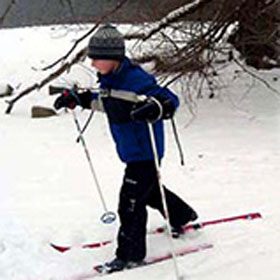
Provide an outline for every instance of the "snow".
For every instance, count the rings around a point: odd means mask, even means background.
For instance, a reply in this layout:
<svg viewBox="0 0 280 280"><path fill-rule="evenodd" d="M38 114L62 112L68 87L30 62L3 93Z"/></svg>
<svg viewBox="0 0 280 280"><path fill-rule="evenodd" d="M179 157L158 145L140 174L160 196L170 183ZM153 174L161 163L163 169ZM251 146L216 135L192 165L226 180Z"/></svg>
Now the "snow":
<svg viewBox="0 0 280 280"><path fill-rule="evenodd" d="M163 179L168 186L192 205L198 212L201 220L224 217L252 212L261 212L263 219L214 226L199 232L192 233L174 242L176 247L211 242L215 248L203 252L178 258L179 269L186 279L199 280L235 279L244 280L279 280L280 240L279 179L280 145L279 127L280 121L279 97L259 81L252 82L251 76L241 72L237 75L236 66L230 65L221 75L226 84L217 99L202 99L197 102L196 118L190 123L192 117L184 104L176 116L181 139L185 151L186 163L184 167L179 165L178 152L175 145L170 124L166 124L167 150L162 169ZM35 280L73 279L76 274L89 272L93 265L112 258L116 244L100 249L88 250L74 249L63 255L51 249L48 243L53 242L64 245L115 238L119 222L105 226L99 221L103 211L82 147L75 142L77 134L71 113L60 112L59 116L45 119L30 119L31 106L36 104L51 106L55 97L48 96L47 87L24 98L16 104L11 116L4 114L7 104L0 99L0 151L0 280ZM1 42L0 64L1 74L1 84L9 83L16 87L18 91L44 77L47 73L32 70L44 66L63 54L81 34L81 30L73 28L64 34L61 27L0 30ZM124 165L118 159L103 114L96 114L85 136L100 183L110 210L116 211ZM157 265L106 276L103 279L175 279L172 262L168 261ZM57 83L78 81L84 86L95 86L95 79L90 76L88 68L78 66ZM148 255L169 251L165 235L148 237ZM280 92L280 70L257 73ZM149 210L149 229L165 223L157 212ZM90 113L75 110L82 124Z"/></svg>

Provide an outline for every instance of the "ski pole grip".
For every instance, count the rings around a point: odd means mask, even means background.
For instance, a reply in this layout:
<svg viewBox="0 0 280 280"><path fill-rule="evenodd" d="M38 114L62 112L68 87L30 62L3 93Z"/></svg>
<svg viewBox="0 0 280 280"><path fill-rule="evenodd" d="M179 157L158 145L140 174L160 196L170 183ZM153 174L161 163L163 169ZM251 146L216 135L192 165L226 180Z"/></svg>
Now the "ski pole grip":
<svg viewBox="0 0 280 280"><path fill-rule="evenodd" d="M54 95L63 93L64 90L68 88L62 87L58 87L50 85L49 88L49 95Z"/></svg>

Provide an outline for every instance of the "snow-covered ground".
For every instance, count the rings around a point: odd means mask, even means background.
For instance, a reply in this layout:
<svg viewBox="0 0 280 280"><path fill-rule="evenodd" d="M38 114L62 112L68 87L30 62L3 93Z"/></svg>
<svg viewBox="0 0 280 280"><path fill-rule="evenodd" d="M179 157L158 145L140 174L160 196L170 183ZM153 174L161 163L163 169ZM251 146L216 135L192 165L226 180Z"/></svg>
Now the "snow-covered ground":
<svg viewBox="0 0 280 280"><path fill-rule="evenodd" d="M186 158L186 166L180 166L177 151L170 126L167 122L167 150L162 169L164 182L193 206L198 212L201 220L224 217L258 211L263 215L263 219L219 225L185 236L184 240L175 241L175 246L198 244L208 242L214 244L214 249L178 258L179 269L186 279L199 280L235 279L244 280L279 280L280 242L279 238L280 224L279 191L280 135L280 97L256 80L252 85L252 78L241 72L238 78L234 79L236 67L232 65L225 70L221 77L229 86L222 89L218 99L201 99L197 104L196 118L188 126L191 116L184 104L178 112L177 121ZM90 271L92 265L112 258L115 244L102 249L88 250L75 249L65 254L58 253L48 246L50 241L65 245L113 238L116 234L118 222L111 225L103 225L99 219L103 212L82 147L75 142L77 132L71 114L61 112L59 116L45 119L30 119L31 105L52 105L54 98L47 95L47 87L39 92L35 92L17 103L11 115L4 114L7 104L0 99L0 280L51 280L70 279L77 274ZM82 34L73 28L66 34L64 28L42 28L1 30L0 83L10 83L20 89L35 82L47 74L33 69L44 66L64 53L71 45L72 40ZM119 188L121 184L124 166L117 158L104 116L98 113L84 135L91 152L91 156L110 209L116 211ZM175 279L172 262L168 261L157 265L110 275L105 279ZM95 86L88 70L78 65L62 81L78 81L87 86ZM163 250L169 251L165 235L148 237L148 256ZM280 91L280 71L260 72L262 78ZM158 213L150 210L148 229L165 223ZM81 123L86 120L88 113L76 110ZM250 86L252 91L244 95Z"/></svg>

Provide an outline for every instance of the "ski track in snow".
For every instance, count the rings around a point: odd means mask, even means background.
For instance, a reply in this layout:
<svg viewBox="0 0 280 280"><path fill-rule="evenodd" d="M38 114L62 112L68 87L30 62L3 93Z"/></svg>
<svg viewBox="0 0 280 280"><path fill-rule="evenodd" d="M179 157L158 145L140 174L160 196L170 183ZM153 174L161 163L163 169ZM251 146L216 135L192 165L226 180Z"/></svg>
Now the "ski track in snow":
<svg viewBox="0 0 280 280"><path fill-rule="evenodd" d="M166 127L166 155L162 169L164 183L194 206L202 220L257 211L262 213L264 219L248 222L241 222L219 225L189 234L182 240L175 241L175 247L184 244L214 243L214 249L178 258L179 269L186 279L199 280L216 280L220 279L235 280L279 280L280 240L279 180L280 144L279 127L280 115L279 98L260 83L256 82L250 93L242 100L251 78L244 74L232 82L235 68L232 64L222 75L230 86L223 89L219 98L212 100L202 100L198 102L197 116L190 126L186 127L191 117L183 104L177 115L177 121L187 163L184 167L179 166L178 152L174 143L170 125ZM7 104L0 99L0 244L0 280L64 280L89 271L93 265L112 258L116 243L101 249L89 250L74 249L64 254L59 254L48 246L49 241L68 244L111 239L116 235L118 223L111 225L102 225L99 219L102 214L102 208L90 174L83 150L75 141L77 135L71 114L61 112L59 116L46 119L30 119L31 105L51 106L55 98L47 95L47 87L38 92L34 92L17 103L11 115L4 114ZM44 28L1 30L1 49L0 58L1 82L19 86L20 90L44 77L47 73L32 70L31 67L39 68L51 62L69 49L74 39L81 35L74 29L64 37L59 36L60 28ZM104 116L96 114L85 136L98 175L110 209L116 211L119 188L121 184L124 165L117 158ZM103 279L175 279L172 262L168 261L152 266L106 276ZM168 243L164 235L148 237L148 255L168 251ZM80 81L83 85L94 86L95 79L91 77L78 65L64 78L68 81ZM260 75L280 91L279 70L261 72ZM165 223L158 213L150 210L148 228L152 228ZM80 120L85 121L89 113L76 110ZM273 77L278 77L278 81L273 81Z"/></svg>

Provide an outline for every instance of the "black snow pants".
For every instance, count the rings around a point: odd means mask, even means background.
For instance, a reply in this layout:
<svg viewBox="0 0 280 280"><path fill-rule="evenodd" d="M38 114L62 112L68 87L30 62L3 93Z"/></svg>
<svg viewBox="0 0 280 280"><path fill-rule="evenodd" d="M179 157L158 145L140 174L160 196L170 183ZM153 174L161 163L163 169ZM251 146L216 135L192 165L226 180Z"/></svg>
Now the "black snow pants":
<svg viewBox="0 0 280 280"><path fill-rule="evenodd" d="M160 211L160 212L164 217L164 212L163 207L156 169L153 161L141 161L127 164L120 194L119 207L118 212L120 220L120 226L118 234L118 246L116 252L116 257L126 261L138 261L144 259L146 254L146 243L147 205ZM170 218L170 223L172 227L178 227L189 222L193 209L177 196L173 193L164 187L167 202L167 206Z"/></svg>

